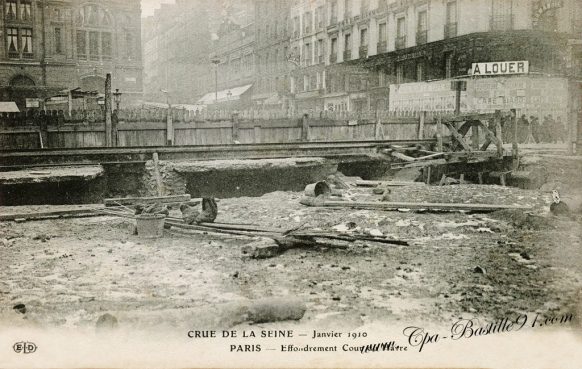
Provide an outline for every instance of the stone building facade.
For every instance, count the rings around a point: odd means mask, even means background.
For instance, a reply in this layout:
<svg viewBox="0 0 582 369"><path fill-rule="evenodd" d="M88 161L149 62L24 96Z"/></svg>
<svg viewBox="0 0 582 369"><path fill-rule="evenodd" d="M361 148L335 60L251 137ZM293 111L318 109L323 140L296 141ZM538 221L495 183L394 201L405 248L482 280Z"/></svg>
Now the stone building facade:
<svg viewBox="0 0 582 369"><path fill-rule="evenodd" d="M291 40L293 53L298 56L298 65L291 78L291 87L298 109L305 110L335 109L362 110L387 108L389 85L466 76L473 62L520 60L527 60L530 64L530 73L569 76L580 75L582 16L582 8L576 0L321 0L306 1L296 0L292 8L293 35Z"/></svg>
<svg viewBox="0 0 582 369"><path fill-rule="evenodd" d="M0 100L16 102L22 110L28 107L43 107L47 99L67 89L79 88L86 91L104 92L105 74L112 73L112 88L122 91L124 101L133 101L141 99L142 94L141 21L140 0L106 0L95 2L80 0L1 0L0 35L3 41L0 50Z"/></svg>
<svg viewBox="0 0 582 369"><path fill-rule="evenodd" d="M268 109L273 108L286 109L289 104L289 78L292 65L289 60L290 30L290 20L291 0L255 0L255 34L256 40L255 45L256 77L252 99L254 104Z"/></svg>

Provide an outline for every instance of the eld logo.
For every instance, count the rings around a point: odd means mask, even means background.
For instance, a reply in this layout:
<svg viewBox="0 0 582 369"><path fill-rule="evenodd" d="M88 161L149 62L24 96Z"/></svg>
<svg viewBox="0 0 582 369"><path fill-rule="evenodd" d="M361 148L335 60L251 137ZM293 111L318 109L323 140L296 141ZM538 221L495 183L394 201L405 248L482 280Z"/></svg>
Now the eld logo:
<svg viewBox="0 0 582 369"><path fill-rule="evenodd" d="M29 354L34 353L37 349L37 345L31 342L18 342L13 345L14 352L18 353Z"/></svg>

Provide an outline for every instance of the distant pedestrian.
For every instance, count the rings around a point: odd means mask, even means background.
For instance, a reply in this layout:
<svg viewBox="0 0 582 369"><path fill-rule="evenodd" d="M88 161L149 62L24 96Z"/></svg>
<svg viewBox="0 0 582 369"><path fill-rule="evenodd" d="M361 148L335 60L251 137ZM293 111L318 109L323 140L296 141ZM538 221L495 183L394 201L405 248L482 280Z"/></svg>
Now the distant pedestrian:
<svg viewBox="0 0 582 369"><path fill-rule="evenodd" d="M551 113L548 116L548 130L549 136L548 136L550 144L551 143L557 143L559 133L557 129L556 122L553 117Z"/></svg>
<svg viewBox="0 0 582 369"><path fill-rule="evenodd" d="M517 122L518 135L517 139L518 143L526 143L527 140L530 134L530 123L527 119L526 115L525 114L521 116L521 117Z"/></svg>
<svg viewBox="0 0 582 369"><path fill-rule="evenodd" d="M542 135L540 123L538 118L534 116L530 116L530 122L532 134L534 139L536 143L540 143Z"/></svg>

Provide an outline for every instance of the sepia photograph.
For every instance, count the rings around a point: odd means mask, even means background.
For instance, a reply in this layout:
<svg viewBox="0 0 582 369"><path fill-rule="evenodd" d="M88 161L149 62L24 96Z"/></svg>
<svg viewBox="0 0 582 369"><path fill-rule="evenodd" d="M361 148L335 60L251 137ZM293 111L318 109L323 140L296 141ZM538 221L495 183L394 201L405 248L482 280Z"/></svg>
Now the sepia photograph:
<svg viewBox="0 0 582 369"><path fill-rule="evenodd" d="M581 368L582 357L582 4L581 0L0 0L0 368Z"/></svg>

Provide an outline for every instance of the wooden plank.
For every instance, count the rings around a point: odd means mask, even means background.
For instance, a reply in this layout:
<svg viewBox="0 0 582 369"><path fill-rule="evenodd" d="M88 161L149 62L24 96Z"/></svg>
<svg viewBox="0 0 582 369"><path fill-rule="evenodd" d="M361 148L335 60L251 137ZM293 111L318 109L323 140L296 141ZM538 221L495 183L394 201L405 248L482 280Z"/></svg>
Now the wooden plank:
<svg viewBox="0 0 582 369"><path fill-rule="evenodd" d="M312 197L303 197L299 202L304 205L320 207L343 208L379 210L395 210L399 209L422 210L442 210L455 211L459 210L472 211L494 211L507 209L520 210L530 210L532 207L517 205L476 204L454 203L423 203L401 202L369 202L357 201L353 202L341 201L334 201L317 199Z"/></svg>
<svg viewBox="0 0 582 369"><path fill-rule="evenodd" d="M138 197L116 198L109 198L104 200L105 206L132 205L141 204L151 204L155 203L159 204L176 203L188 202L192 200L190 194L185 195L160 196L152 197Z"/></svg>
<svg viewBox="0 0 582 369"><path fill-rule="evenodd" d="M392 152L391 155L396 158L409 162L411 162L415 161L415 158L398 152Z"/></svg>
<svg viewBox="0 0 582 369"><path fill-rule="evenodd" d="M96 207L86 207L88 208L65 210L54 210L31 212L26 213L4 214L0 214L0 221L10 221L20 219L32 220L45 219L55 217L71 217L92 216L96 216L100 214L96 211L100 209Z"/></svg>
<svg viewBox="0 0 582 369"><path fill-rule="evenodd" d="M443 165L448 163L449 162L445 159L436 159L432 160L418 161L403 163L396 163L391 165L392 168L404 168L423 167L431 165Z"/></svg>
<svg viewBox="0 0 582 369"><path fill-rule="evenodd" d="M424 183L423 182L401 181L380 181L362 180L358 180L354 183L359 187L367 187L388 186L392 186L396 187L414 185L424 185Z"/></svg>
<svg viewBox="0 0 582 369"><path fill-rule="evenodd" d="M418 157L414 159L417 161L419 161L431 159L445 155L446 154L442 152L440 153L436 153L421 157Z"/></svg>

